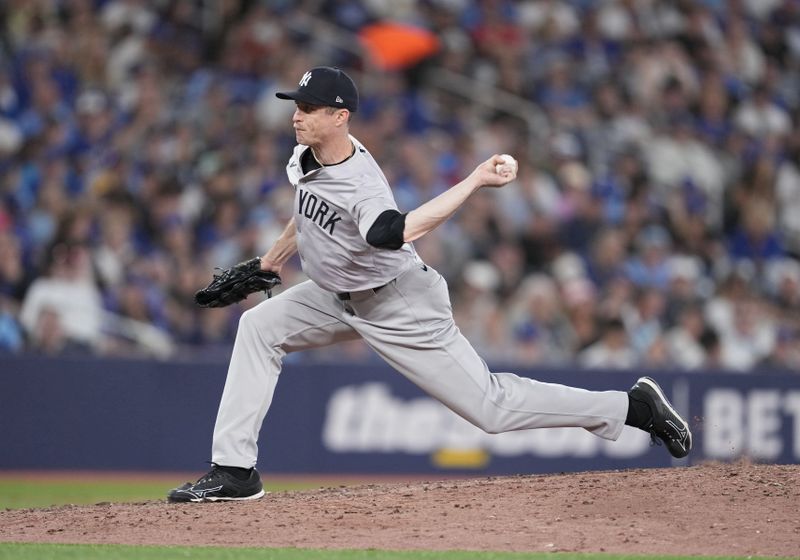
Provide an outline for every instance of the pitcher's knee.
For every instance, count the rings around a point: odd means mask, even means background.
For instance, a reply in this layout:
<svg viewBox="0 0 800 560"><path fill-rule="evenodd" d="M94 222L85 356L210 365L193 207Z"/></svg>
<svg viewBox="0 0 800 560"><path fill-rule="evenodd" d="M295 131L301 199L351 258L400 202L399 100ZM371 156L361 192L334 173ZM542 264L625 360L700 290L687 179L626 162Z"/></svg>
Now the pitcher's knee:
<svg viewBox="0 0 800 560"><path fill-rule="evenodd" d="M491 417L487 415L481 416L474 416L468 419L472 424L489 434L498 434L507 431L504 425L495 417Z"/></svg>
<svg viewBox="0 0 800 560"><path fill-rule="evenodd" d="M257 339L269 346L279 343L281 336L277 330L275 321L265 320L263 315L258 312L260 308L256 307L246 311L240 316L238 327L238 334L244 334L248 336L257 336Z"/></svg>
<svg viewBox="0 0 800 560"><path fill-rule="evenodd" d="M254 313L255 307L244 312L240 317L238 325L238 330L254 330L258 328L258 322L256 314Z"/></svg>

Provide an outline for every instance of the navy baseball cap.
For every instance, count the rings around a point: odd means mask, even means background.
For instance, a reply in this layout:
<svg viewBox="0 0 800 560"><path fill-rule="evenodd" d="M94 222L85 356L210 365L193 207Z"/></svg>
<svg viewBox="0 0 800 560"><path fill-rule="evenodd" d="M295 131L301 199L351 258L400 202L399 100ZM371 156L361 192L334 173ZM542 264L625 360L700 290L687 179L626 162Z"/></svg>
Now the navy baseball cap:
<svg viewBox="0 0 800 560"><path fill-rule="evenodd" d="M327 106L337 108L345 108L353 112L357 111L359 99L357 88L352 79L341 69L330 67L323 66L313 68L305 73L300 80L298 89L295 91L275 93L279 99L289 99L315 105Z"/></svg>

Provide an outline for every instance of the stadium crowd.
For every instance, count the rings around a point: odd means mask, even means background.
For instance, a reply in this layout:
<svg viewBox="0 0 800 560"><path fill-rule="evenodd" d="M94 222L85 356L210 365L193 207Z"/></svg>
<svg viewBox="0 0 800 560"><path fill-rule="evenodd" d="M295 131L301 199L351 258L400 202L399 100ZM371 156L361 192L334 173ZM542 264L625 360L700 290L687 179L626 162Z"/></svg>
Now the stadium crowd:
<svg viewBox="0 0 800 560"><path fill-rule="evenodd" d="M404 212L445 190L492 153L513 153L521 160L518 181L504 189L478 193L451 221L414 244L423 258L447 277L459 327L487 360L527 365L612 368L676 367L699 371L718 368L747 372L774 368L800 370L800 3L796 0L424 0L222 1L164 0L6 0L0 14L0 351L177 357L229 352L240 312L261 300L251 296L243 305L211 311L194 307L192 293L210 280L212 270L263 253L291 216L293 195L283 171L294 141L290 122L293 105L274 100L275 90L293 88L305 68L318 64L340 65L360 80L362 102L351 129L381 163ZM311 13L352 37L374 21L400 21L428 29L440 42L438 53L403 70L383 70L315 33ZM542 130L532 132L511 106L492 113L465 96L429 85L429 76L447 70L534 103L544 117ZM360 342L291 358L370 360L373 354ZM304 279L296 260L283 269L287 286Z"/></svg>

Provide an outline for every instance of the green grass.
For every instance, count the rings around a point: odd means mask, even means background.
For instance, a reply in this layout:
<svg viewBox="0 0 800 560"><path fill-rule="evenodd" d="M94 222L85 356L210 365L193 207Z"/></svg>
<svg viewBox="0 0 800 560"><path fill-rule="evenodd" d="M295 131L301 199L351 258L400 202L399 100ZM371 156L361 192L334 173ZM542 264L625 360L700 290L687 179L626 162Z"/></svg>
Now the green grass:
<svg viewBox="0 0 800 560"><path fill-rule="evenodd" d="M18 479L2 478L0 482L0 509L36 508L67 504L93 504L101 502L133 502L164 499L168 490L184 481L173 479L139 481L109 480L89 481L85 480L61 481ZM317 488L324 484L319 482L279 482L275 483L265 480L265 490L270 491L297 490Z"/></svg>
<svg viewBox="0 0 800 560"><path fill-rule="evenodd" d="M277 549L231 548L201 547L169 547L101 545L23 544L0 544L0 560L161 560L186 558L200 560L417 560L629 560L688 560L693 557L596 554L479 552L456 551L401 551L353 550ZM706 560L734 559L734 557L702 557Z"/></svg>

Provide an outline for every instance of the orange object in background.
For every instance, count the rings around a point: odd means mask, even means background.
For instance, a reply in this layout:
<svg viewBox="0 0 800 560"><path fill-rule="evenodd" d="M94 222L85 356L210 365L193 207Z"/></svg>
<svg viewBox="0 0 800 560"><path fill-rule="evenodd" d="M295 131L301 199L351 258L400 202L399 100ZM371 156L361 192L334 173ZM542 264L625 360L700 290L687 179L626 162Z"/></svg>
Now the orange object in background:
<svg viewBox="0 0 800 560"><path fill-rule="evenodd" d="M410 67L437 52L440 46L440 41L434 34L422 28L404 24L392 23L378 23L365 26L359 32L359 38L372 57L373 63L385 70L396 70Z"/></svg>

